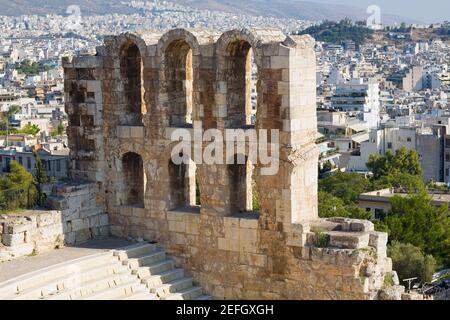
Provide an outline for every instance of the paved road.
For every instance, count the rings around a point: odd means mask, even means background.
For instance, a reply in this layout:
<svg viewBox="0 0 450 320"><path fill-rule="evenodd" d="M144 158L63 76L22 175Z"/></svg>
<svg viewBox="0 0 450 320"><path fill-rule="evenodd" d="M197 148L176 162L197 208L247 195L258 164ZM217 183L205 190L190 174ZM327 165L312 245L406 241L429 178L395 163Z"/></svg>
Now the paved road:
<svg viewBox="0 0 450 320"><path fill-rule="evenodd" d="M28 256L19 258L11 261L0 263L0 283L16 277L26 273L38 270L52 265L90 255L116 248L120 248L129 245L131 243L123 239L111 238L110 239L98 240L94 240L72 247L65 247L61 249L57 249L34 256Z"/></svg>

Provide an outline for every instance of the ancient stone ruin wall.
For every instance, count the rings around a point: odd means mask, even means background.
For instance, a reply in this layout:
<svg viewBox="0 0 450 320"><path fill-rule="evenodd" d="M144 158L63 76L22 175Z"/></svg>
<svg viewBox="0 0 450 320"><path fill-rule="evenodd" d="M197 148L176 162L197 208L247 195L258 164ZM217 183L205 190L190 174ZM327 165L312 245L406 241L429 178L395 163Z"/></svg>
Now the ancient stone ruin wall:
<svg viewBox="0 0 450 320"><path fill-rule="evenodd" d="M211 294L219 298L234 299L264 298L277 299L349 299L400 298L402 289L386 255L387 234L374 231L371 222L343 219L319 219L317 209L317 183L316 112L314 40L308 36L286 36L275 30L235 30L219 34L210 31L175 29L163 34L151 32L107 37L104 46L97 48L97 56L64 59L66 96L66 108L69 115L69 136L71 151L71 176L96 183L111 225L111 234L119 236L130 236L158 242ZM249 162L248 148L235 156L247 159L245 165L229 164L210 165L197 163L175 165L171 160L171 153L176 142L170 141L171 133L178 128L192 130L194 121L201 121L203 130L214 128L220 132L232 128L240 128L247 134L251 128L279 130L279 147L280 163L277 175L261 175L264 164ZM257 89L256 123L251 123L252 113L251 97L252 85ZM252 203L252 192L258 193L259 207L256 213ZM252 60L256 64L257 82L252 83L251 76ZM203 152L208 144L207 140L200 148Z"/></svg>
<svg viewBox="0 0 450 320"><path fill-rule="evenodd" d="M55 186L50 185L44 188L48 195L47 205L55 210L28 210L21 212L0 215L0 262L12 260L19 257L41 253L67 245L72 245L84 242L89 239L106 237L110 235L108 215L104 211L102 204L103 200L99 202L97 197L100 193L97 189L97 185L92 183L69 183Z"/></svg>

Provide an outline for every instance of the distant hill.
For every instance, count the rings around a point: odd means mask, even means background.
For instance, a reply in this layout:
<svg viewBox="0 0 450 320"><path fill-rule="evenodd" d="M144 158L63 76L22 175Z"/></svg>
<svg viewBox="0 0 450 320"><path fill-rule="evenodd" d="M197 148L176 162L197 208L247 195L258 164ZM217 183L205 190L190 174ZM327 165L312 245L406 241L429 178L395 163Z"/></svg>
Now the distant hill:
<svg viewBox="0 0 450 320"><path fill-rule="evenodd" d="M365 10L351 6L334 4L316 3L307 1L291 0L197 0L168 0L170 1L200 9L219 10L228 12L252 14L253 15L272 16L280 18L291 18L309 20L330 20L337 21L347 17L355 21L366 20L368 16ZM383 23L390 24L403 22L408 23L418 23L418 21L405 17L401 17L386 14L381 16Z"/></svg>
<svg viewBox="0 0 450 320"><path fill-rule="evenodd" d="M68 6L76 4L81 8L82 15L101 15L111 13L122 13L127 14L135 12L137 11L121 3L121 0L54 0L0 0L0 15L8 15L12 16L36 14L38 15L55 14L64 15Z"/></svg>
<svg viewBox="0 0 450 320"><path fill-rule="evenodd" d="M374 31L364 26L358 25L354 25L347 20L343 20L339 22L326 21L319 25L313 26L304 30L299 34L309 34L317 40L336 44L340 44L346 40L353 40L358 47L368 40L372 39Z"/></svg>
<svg viewBox="0 0 450 320"><path fill-rule="evenodd" d="M196 8L246 14L310 20L339 20L347 17L353 20L365 20L367 16L366 12L362 9L344 5L316 3L306 1L290 0L177 0L168 0L170 1ZM36 14L41 15L50 14L65 14L66 9L69 5L76 4L81 8L82 14L89 15L116 13L128 14L137 12L136 10L125 5L122 0L38 0L0 0L0 15L11 15ZM384 15L382 19L384 23L389 24L396 22L400 22L413 23L418 22L407 18L388 15Z"/></svg>

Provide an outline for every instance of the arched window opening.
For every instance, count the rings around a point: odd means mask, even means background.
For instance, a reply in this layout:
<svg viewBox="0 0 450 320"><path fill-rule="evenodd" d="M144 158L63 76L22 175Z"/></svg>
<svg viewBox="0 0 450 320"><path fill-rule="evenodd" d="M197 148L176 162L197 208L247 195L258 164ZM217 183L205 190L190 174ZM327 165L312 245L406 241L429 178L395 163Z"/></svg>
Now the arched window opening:
<svg viewBox="0 0 450 320"><path fill-rule="evenodd" d="M182 40L175 40L167 48L165 52L165 66L166 92L168 96L168 103L167 108L169 116L169 125L176 127L192 126L193 108L193 79L194 81L192 49L186 41Z"/></svg>
<svg viewBox="0 0 450 320"><path fill-rule="evenodd" d="M256 120L257 94L256 86L257 82L257 69L253 52L250 44L246 41L242 40L231 42L227 47L224 79L227 84L227 126L233 128L239 128L254 125Z"/></svg>
<svg viewBox="0 0 450 320"><path fill-rule="evenodd" d="M254 54L252 48L250 48L249 53L250 73L251 71L250 78L251 76L250 85L250 94L251 108L250 125L255 125L256 121L257 106L258 102L257 88L258 74L258 70Z"/></svg>
<svg viewBox="0 0 450 320"><path fill-rule="evenodd" d="M201 197L199 183L199 181L198 168L195 172L195 204L196 206L200 206L201 204Z"/></svg>
<svg viewBox="0 0 450 320"><path fill-rule="evenodd" d="M256 189L256 185L254 181L254 166L246 156L244 165L237 162L237 156L235 156L234 163L228 165L229 182L230 202L231 212L234 213L251 212L259 210L259 200L257 196L254 192Z"/></svg>
<svg viewBox="0 0 450 320"><path fill-rule="evenodd" d="M171 191L170 192L170 210L181 209L194 209L198 208L200 195L199 196L198 187L196 176L197 169L195 163L190 159L188 164L183 163L179 164L175 164L169 159L169 174Z"/></svg>
<svg viewBox="0 0 450 320"><path fill-rule="evenodd" d="M143 64L141 54L139 48L134 44L127 44L121 49L120 64L121 74L123 81L123 86L125 102L124 110L125 112L121 114L119 122L123 125L137 126L142 125L142 113L145 111L143 97L143 80L142 82Z"/></svg>
<svg viewBox="0 0 450 320"><path fill-rule="evenodd" d="M124 154L122 160L123 182L124 197L123 198L123 205L143 206L144 204L145 177L142 158L141 156L133 152L129 152Z"/></svg>

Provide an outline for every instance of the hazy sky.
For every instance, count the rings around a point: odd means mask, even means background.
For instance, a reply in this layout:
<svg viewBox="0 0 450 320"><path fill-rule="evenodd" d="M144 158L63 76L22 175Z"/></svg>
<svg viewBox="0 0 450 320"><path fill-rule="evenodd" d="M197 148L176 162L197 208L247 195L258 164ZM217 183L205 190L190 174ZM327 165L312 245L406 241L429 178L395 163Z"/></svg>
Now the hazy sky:
<svg viewBox="0 0 450 320"><path fill-rule="evenodd" d="M412 18L426 23L439 22L446 20L450 20L450 0L306 0L304 1L325 3L344 4L351 5L357 7L366 8L370 5L378 5L380 8L382 13L384 12L390 14Z"/></svg>

